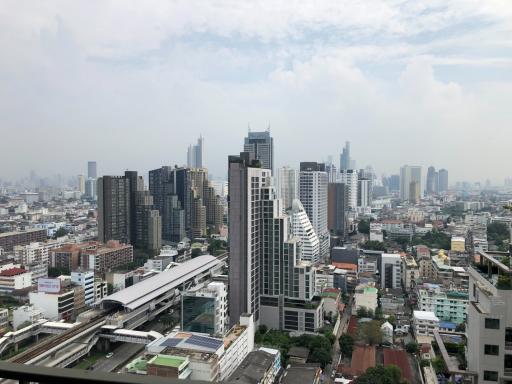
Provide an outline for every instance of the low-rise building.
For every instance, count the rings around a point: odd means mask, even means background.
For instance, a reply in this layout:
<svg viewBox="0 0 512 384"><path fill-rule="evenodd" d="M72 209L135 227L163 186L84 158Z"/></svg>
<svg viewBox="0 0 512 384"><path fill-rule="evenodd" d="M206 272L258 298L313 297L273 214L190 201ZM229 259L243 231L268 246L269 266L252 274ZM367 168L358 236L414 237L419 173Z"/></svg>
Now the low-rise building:
<svg viewBox="0 0 512 384"><path fill-rule="evenodd" d="M14 329L16 330L23 324L32 324L43 318L42 312L38 309L31 305L24 305L13 309L12 314L12 324Z"/></svg>
<svg viewBox="0 0 512 384"><path fill-rule="evenodd" d="M360 285L356 287L354 297L354 304L352 308L352 314L357 314L357 311L362 308L366 309L367 311L371 310L374 314L377 308L378 304L378 291L375 287L366 285Z"/></svg>
<svg viewBox="0 0 512 384"><path fill-rule="evenodd" d="M47 238L47 233L45 229L34 228L32 229L27 229L23 231L12 232L0 233L0 247L5 251L13 251L14 247L18 245L27 245L33 242L44 242Z"/></svg>
<svg viewBox="0 0 512 384"><path fill-rule="evenodd" d="M112 240L103 245L97 245L92 249L86 249L81 251L81 267L85 270L94 270L98 275L102 275L117 268L133 262L133 246L122 244L118 241Z"/></svg>
<svg viewBox="0 0 512 384"><path fill-rule="evenodd" d="M229 384L233 384L237 383L242 384L273 384L275 381L281 368L280 359L280 351L266 348L261 348L257 350L249 353L243 361L225 382Z"/></svg>
<svg viewBox="0 0 512 384"><path fill-rule="evenodd" d="M12 293L13 291L28 288L32 286L32 273L23 268L13 267L14 268L5 269L0 272L0 292L5 293Z"/></svg>
<svg viewBox="0 0 512 384"><path fill-rule="evenodd" d="M417 305L419 310L424 311L429 311L434 312L437 317L441 320L451 322L457 324L465 323L467 316L467 312L469 300L468 294L464 292L452 291L443 291L439 285L433 284L423 284L420 289L417 290Z"/></svg>
<svg viewBox="0 0 512 384"><path fill-rule="evenodd" d="M415 336L425 336L434 337L434 330L439 330L439 319L434 312L428 311L422 311L415 310L413 313L413 328Z"/></svg>
<svg viewBox="0 0 512 384"><path fill-rule="evenodd" d="M402 284L405 291L409 291L414 288L416 282L420 275L418 264L417 264L415 259L411 256L407 256L402 259L402 266L401 264L402 270L401 272L402 276Z"/></svg>

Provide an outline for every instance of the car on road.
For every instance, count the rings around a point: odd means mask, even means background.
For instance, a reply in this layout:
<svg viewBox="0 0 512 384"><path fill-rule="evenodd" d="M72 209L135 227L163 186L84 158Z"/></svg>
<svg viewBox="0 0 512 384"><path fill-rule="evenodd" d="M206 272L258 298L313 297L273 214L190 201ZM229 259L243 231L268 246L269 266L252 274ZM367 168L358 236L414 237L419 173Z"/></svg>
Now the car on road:
<svg viewBox="0 0 512 384"><path fill-rule="evenodd" d="M106 357L108 359L112 357L113 357L114 354L115 353L111 352L107 354Z"/></svg>

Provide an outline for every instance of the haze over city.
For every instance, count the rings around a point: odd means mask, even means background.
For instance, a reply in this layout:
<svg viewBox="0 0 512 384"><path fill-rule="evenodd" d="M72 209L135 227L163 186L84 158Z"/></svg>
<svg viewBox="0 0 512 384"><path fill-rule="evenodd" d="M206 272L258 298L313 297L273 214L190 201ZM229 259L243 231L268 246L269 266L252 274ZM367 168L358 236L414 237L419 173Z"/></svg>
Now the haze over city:
<svg viewBox="0 0 512 384"><path fill-rule="evenodd" d="M238 152L249 125L255 132L270 129L276 145L276 164L297 166L301 160L326 161L329 154L337 159L346 139L352 142L352 153L359 168L371 164L377 173L395 174L404 163L449 168L452 180L490 181L501 184L509 176L512 90L512 7L509 1L349 2L295 2L291 1L235 2L146 1L137 3L121 1L14 1L0 3L0 45L4 53L0 62L0 108L1 124L0 179L16 179L34 169L39 175L61 174L70 176L83 173L86 160L97 160L100 174L118 174L126 169L136 169L144 173L163 164L186 164L186 148L201 134L205 138L204 163L215 177L227 177L227 155Z"/></svg>

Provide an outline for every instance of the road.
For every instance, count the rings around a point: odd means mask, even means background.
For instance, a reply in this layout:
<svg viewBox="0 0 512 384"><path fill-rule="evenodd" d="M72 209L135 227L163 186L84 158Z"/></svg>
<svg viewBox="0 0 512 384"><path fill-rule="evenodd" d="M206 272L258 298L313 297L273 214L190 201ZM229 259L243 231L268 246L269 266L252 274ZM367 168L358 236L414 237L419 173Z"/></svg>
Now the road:
<svg viewBox="0 0 512 384"><path fill-rule="evenodd" d="M111 372L129 360L135 355L143 349L144 349L144 345L127 343L123 343L119 346L111 351L115 354L110 358L103 358L97 361L93 366L93 370L98 371L107 372Z"/></svg>
<svg viewBox="0 0 512 384"><path fill-rule="evenodd" d="M344 311L341 319L341 323L333 346L332 357L332 364L327 366L325 370L325 383L333 383L334 381L332 378L332 371L336 369L339 361L340 360L339 341L340 336L346 332L352 311L352 296L349 299L349 304L345 306L345 310Z"/></svg>

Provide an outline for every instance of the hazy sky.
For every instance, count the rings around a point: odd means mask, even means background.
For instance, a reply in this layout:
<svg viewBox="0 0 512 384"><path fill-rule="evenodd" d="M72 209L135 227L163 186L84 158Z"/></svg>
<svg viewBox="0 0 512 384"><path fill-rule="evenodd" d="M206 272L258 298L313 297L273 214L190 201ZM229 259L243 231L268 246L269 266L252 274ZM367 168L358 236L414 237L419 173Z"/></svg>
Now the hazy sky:
<svg viewBox="0 0 512 384"><path fill-rule="evenodd" d="M215 176L225 176L228 155L240 152L249 122L252 130L264 130L269 124L274 137L277 164L298 166L299 161L325 160L330 153L337 159L345 140L350 140L358 167L372 164L378 173L397 173L401 164L432 165L449 169L451 180L491 180L499 182L512 174L512 4L511 0L413 1L310 1L167 1L99 1L1 0L0 11L0 179L27 175L31 168L41 174L60 173L67 175L86 173L86 160L97 160L100 174L118 174L129 168L143 172L167 164L185 163L187 146L201 134L205 137L205 163Z"/></svg>

